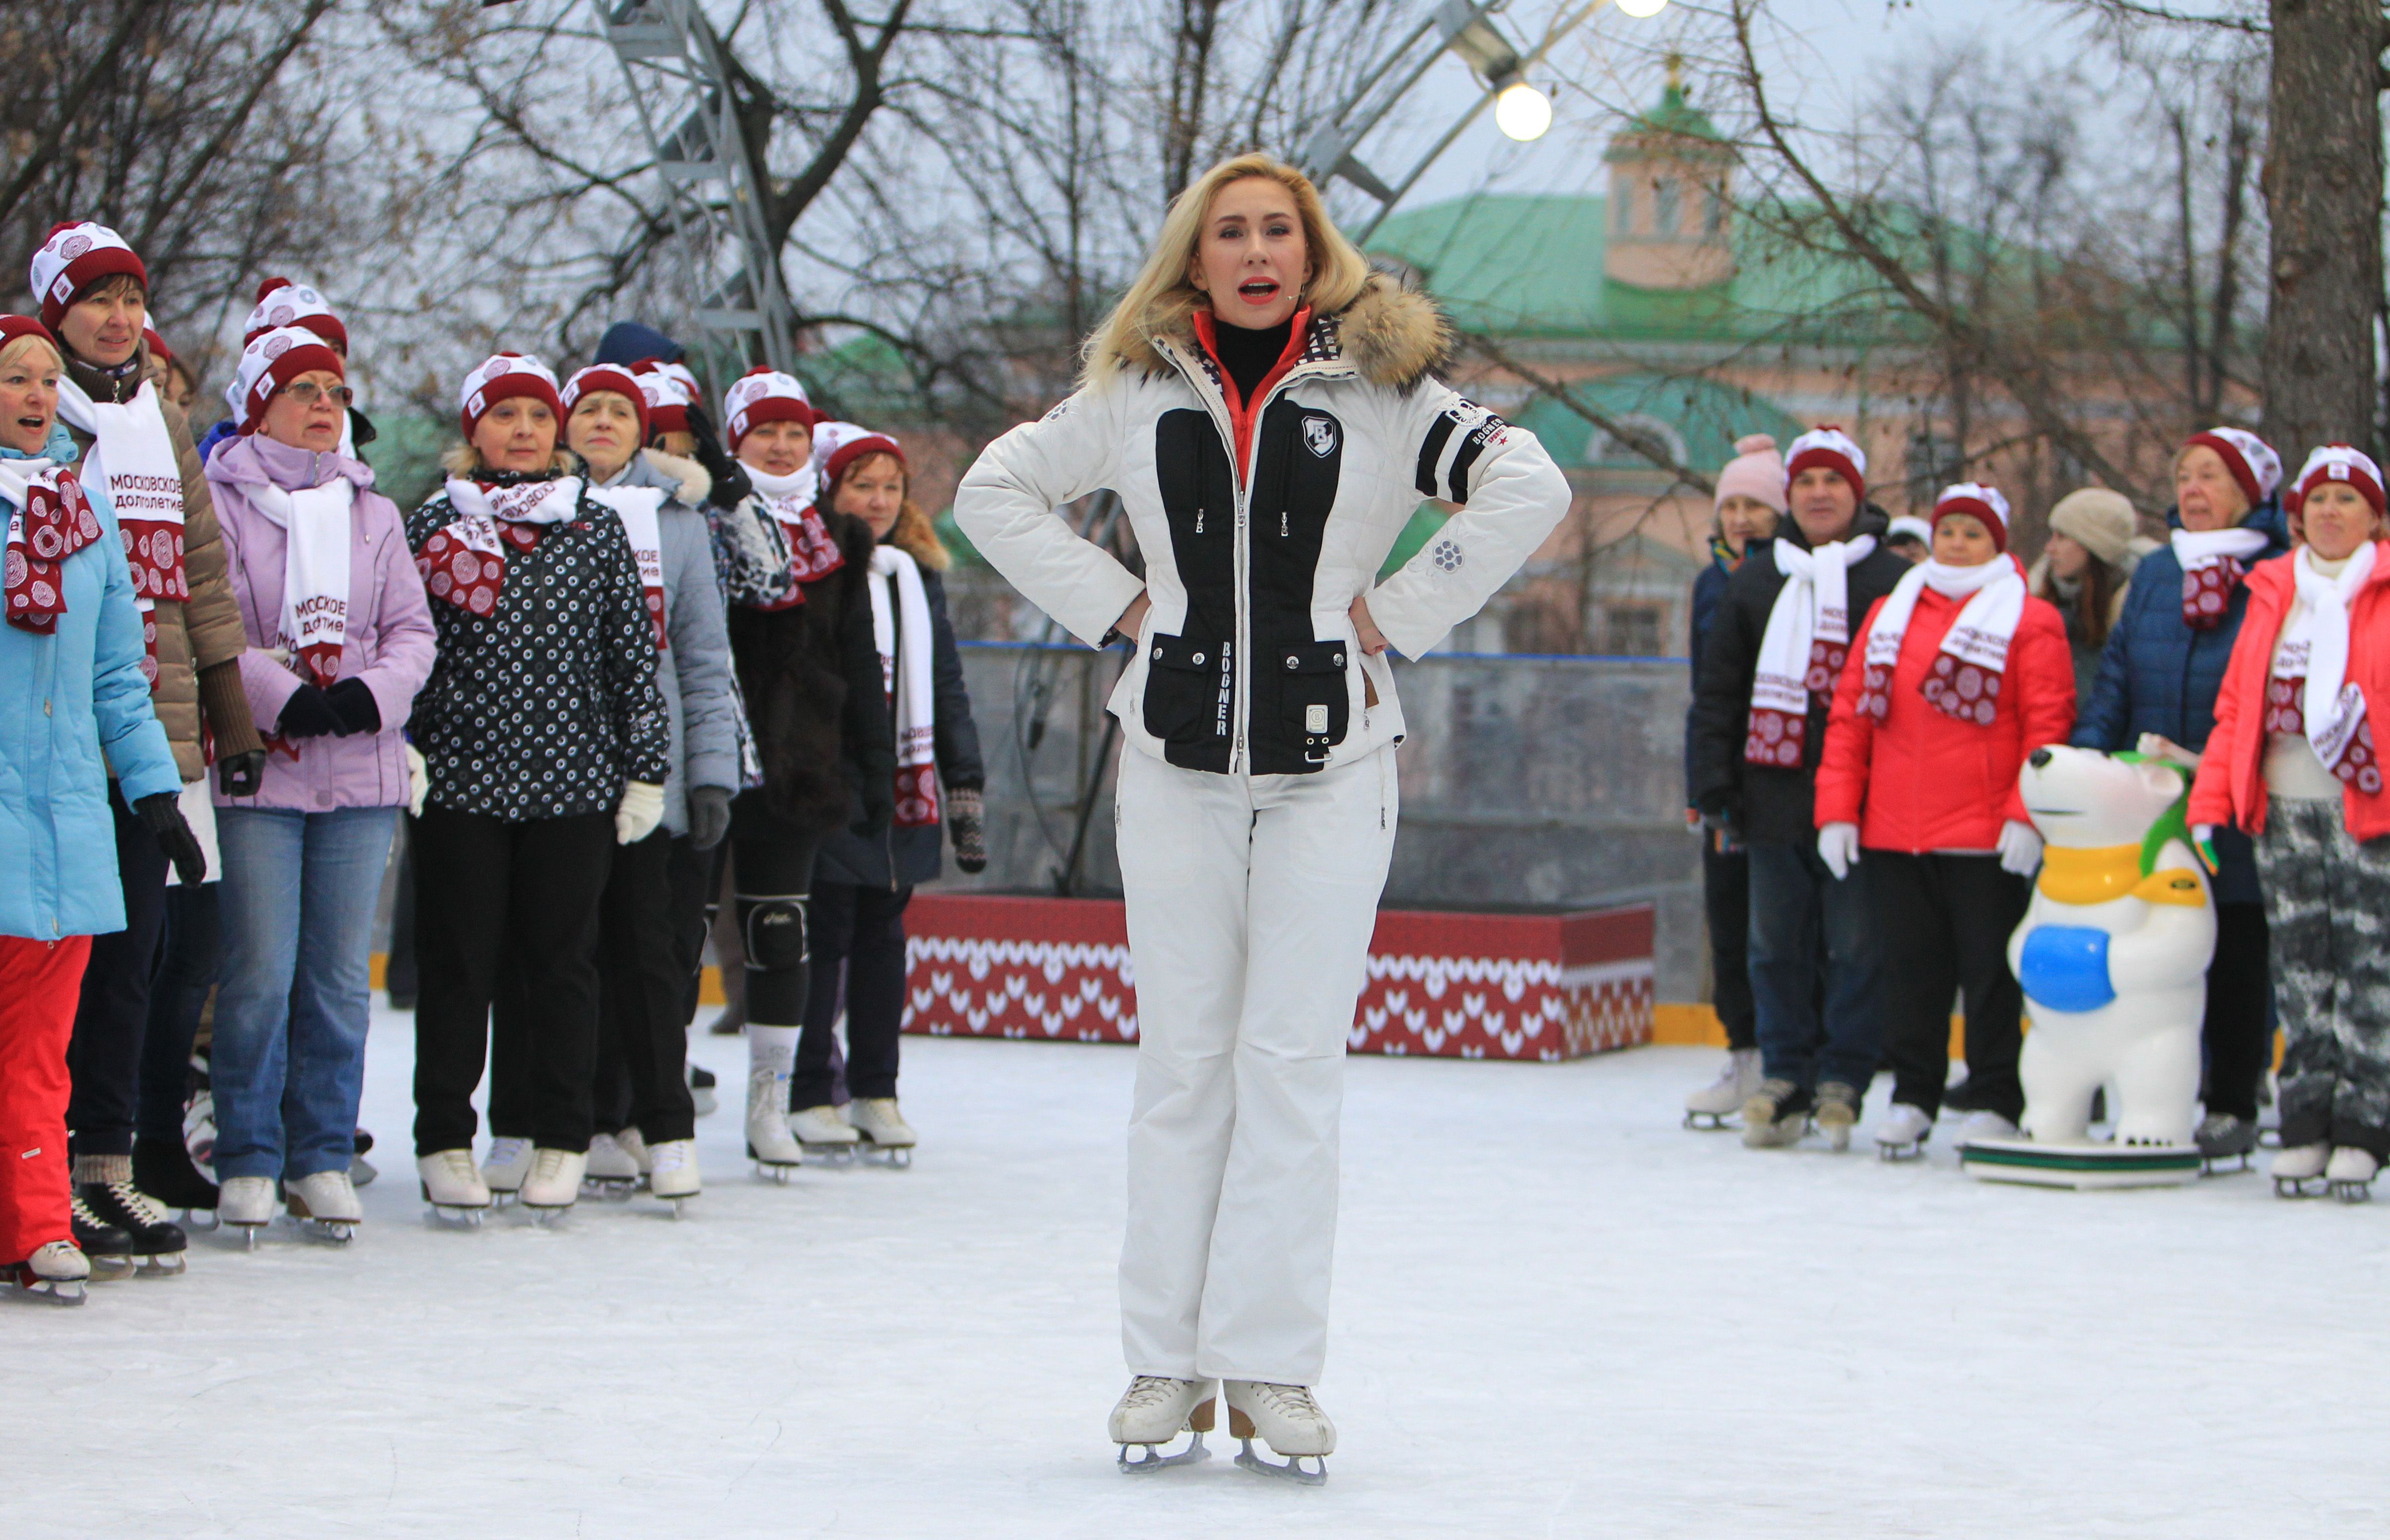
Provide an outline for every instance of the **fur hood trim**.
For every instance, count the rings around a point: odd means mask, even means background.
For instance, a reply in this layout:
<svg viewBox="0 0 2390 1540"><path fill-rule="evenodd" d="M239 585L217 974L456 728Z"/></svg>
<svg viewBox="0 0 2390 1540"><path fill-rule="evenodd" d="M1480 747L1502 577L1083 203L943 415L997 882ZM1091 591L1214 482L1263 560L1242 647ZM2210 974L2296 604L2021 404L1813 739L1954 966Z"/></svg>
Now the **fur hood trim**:
<svg viewBox="0 0 2390 1540"><path fill-rule="evenodd" d="M712 490L713 482L710 473L695 459L672 455L655 447L646 447L639 451L652 469L677 483L676 499L692 509L704 507Z"/></svg>
<svg viewBox="0 0 2390 1540"><path fill-rule="evenodd" d="M1397 391L1408 390L1446 360L1454 345L1450 326L1433 301L1381 274L1373 274L1360 296L1338 314L1313 317L1307 358L1343 358L1368 382ZM1165 340L1191 359L1201 353L1191 317L1200 295L1177 294L1161 302L1147 315L1135 348L1116 360L1092 359L1091 376L1102 378L1105 365L1152 376L1167 367L1154 342Z"/></svg>

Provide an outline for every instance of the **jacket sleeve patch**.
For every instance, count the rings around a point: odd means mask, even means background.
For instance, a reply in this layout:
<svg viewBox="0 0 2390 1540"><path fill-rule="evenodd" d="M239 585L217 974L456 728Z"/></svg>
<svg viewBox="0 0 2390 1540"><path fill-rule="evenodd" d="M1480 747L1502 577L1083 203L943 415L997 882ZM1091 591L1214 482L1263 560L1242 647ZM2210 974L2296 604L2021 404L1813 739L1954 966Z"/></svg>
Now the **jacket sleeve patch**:
<svg viewBox="0 0 2390 1540"><path fill-rule="evenodd" d="M1434 419L1421 443L1415 483L1421 494L1465 506L1473 488L1474 470L1487 448L1497 448L1509 441L1510 425L1499 416L1464 398L1458 401Z"/></svg>

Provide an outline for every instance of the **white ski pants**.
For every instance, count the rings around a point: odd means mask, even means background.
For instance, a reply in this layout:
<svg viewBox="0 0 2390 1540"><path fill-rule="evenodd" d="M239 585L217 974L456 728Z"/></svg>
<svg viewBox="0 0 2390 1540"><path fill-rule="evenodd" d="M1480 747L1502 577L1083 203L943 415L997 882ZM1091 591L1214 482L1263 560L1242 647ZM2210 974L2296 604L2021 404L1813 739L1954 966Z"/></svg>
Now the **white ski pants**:
<svg viewBox="0 0 2390 1540"><path fill-rule="evenodd" d="M1116 802L1120 856L1138 1005L1139 1053L1127 1152L1127 1226L1121 1268L1124 1350L1132 1373L1316 1384L1324 1361L1339 1178L1339 1133L1344 1054L1394 836L1398 794L1392 750L1311 776L1218 775L1176 768L1133 747L1123 750Z"/></svg>

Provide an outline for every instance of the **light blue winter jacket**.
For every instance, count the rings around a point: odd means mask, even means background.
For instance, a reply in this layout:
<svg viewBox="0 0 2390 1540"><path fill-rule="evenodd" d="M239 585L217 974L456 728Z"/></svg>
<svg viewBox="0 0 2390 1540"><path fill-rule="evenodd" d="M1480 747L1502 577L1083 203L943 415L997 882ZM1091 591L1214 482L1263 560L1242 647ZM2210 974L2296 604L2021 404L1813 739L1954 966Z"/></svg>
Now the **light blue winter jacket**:
<svg viewBox="0 0 2390 1540"><path fill-rule="evenodd" d="M168 738L152 710L143 636L121 534L103 488L84 486L102 524L101 534L63 563L64 612L48 636L0 622L0 934L45 941L120 930L125 924L108 785L111 765L129 802L182 789ZM65 463L76 457L73 442L60 427L46 446L49 457ZM0 458L31 457L0 446Z"/></svg>

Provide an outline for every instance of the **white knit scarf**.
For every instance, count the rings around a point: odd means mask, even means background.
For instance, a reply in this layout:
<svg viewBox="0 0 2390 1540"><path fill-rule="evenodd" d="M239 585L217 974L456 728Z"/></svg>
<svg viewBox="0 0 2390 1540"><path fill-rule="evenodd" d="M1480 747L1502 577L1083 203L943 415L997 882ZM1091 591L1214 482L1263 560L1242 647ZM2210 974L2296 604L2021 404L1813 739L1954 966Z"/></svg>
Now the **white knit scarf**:
<svg viewBox="0 0 2390 1540"><path fill-rule="evenodd" d="M452 478L444 485L455 519L431 533L415 556L430 595L482 618L494 614L503 590L507 544L527 552L536 545L539 532L572 520L577 511L583 481L575 476L502 486Z"/></svg>
<svg viewBox="0 0 2390 1540"><path fill-rule="evenodd" d="M591 487L591 497L617 513L635 557L657 648L661 651L667 648L668 636L661 538L660 509L669 495L662 488L637 486Z"/></svg>
<svg viewBox="0 0 2390 1540"><path fill-rule="evenodd" d="M2182 570L2181 602L2184 622L2195 630L2209 630L2220 625L2228 613L2232 592L2246 572L2248 560L2262 553L2269 544L2267 534L2242 526L2198 533L2178 528L2170 535L2171 547Z"/></svg>
<svg viewBox="0 0 2390 1540"><path fill-rule="evenodd" d="M813 582L842 567L845 558L816 503L819 481L809 468L792 476L775 476L747 466L747 476L775 520L780 524L790 550L793 575L800 585ZM803 602L802 587L786 603Z"/></svg>
<svg viewBox="0 0 2390 1540"><path fill-rule="evenodd" d="M346 476L335 473L323 485L291 490L271 483L243 483L241 490L260 514L285 533L284 571L276 646L288 650L302 675L321 688L337 681L346 633L351 571L352 515L355 487Z"/></svg>
<svg viewBox="0 0 2390 1540"><path fill-rule="evenodd" d="M106 489L124 544L137 607L143 614L148 674L154 689L157 683L155 604L160 600L186 601L190 595L184 565L185 519L181 468L154 385L145 380L128 403L98 403L63 374L58 381L60 418L95 438L78 474L85 487Z"/></svg>
<svg viewBox="0 0 2390 1540"><path fill-rule="evenodd" d="M1941 642L1936 657L1921 686L1921 693L1935 708L1959 720L1988 726L1995 715L2010 647L2023 616L2027 591L2023 571L2013 557L2004 554L1972 567L1951 567L1933 559L1918 565L1906 573L1876 613L1864 653L1865 675L1857 709L1881 722L1889 713L1891 679L1920 595L1928 587L1947 597L1966 601Z"/></svg>
<svg viewBox="0 0 2390 1540"><path fill-rule="evenodd" d="M1850 632L1847 570L1877 548L1873 535L1862 535L1854 541L1831 543L1805 551L1782 537L1771 543L1775 562L1786 578L1772 607L1757 657L1748 718L1744 760L1756 765L1794 769L1800 765L1810 698L1829 699L1847 655Z"/></svg>
<svg viewBox="0 0 2390 1540"><path fill-rule="evenodd" d="M892 708L896 736L895 824L900 827L935 827L941 819L934 758L934 639L925 586L913 557L900 549L881 544L872 552L870 591L874 636Z"/></svg>
<svg viewBox="0 0 2390 1540"><path fill-rule="evenodd" d="M2274 659L2270 683L2281 681L2281 697L2297 700L2301 729L2319 761L2339 778L2378 791L2381 778L2367 722L2367 704L2361 687L2346 678L2350 646L2349 604L2375 570L2378 545L2370 541L2356 551L2336 577L2316 569L2312 547L2302 545L2294 558L2294 571L2300 611L2282 632ZM2278 712L2269 712L2269 723L2281 721Z"/></svg>

